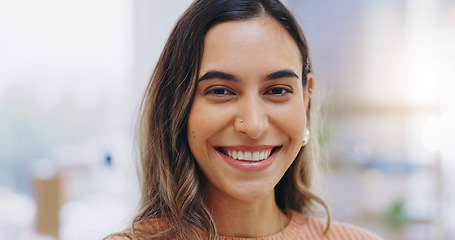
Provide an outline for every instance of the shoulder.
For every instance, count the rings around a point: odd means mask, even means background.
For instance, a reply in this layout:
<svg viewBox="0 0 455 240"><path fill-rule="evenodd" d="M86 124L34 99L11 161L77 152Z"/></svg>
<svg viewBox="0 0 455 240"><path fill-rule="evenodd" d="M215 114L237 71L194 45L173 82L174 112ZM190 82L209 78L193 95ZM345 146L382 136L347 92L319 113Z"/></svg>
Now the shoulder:
<svg viewBox="0 0 455 240"><path fill-rule="evenodd" d="M344 239L357 239L361 240L362 239L380 240L381 238L378 236L363 228L346 223L337 222L333 222L330 227L329 231L327 235L341 237Z"/></svg>
<svg viewBox="0 0 455 240"><path fill-rule="evenodd" d="M127 240L140 239L138 240L145 239L144 236L145 235L153 234L152 235L156 234L164 236L171 236L175 231L169 219L165 218L151 218L145 219L134 223L134 233L133 235L131 229L126 229L120 232L115 233L108 236L102 240ZM163 237L156 237L162 239L168 239Z"/></svg>
<svg viewBox="0 0 455 240"><path fill-rule="evenodd" d="M325 229L326 225L326 220L315 218L309 218L299 213L293 213L292 218L292 222L290 223L295 225L294 229L296 234L300 236L304 236L310 239L335 239L364 240L381 240L381 238L367 230L350 224L338 222L331 222L329 230L326 234L323 233Z"/></svg>
<svg viewBox="0 0 455 240"><path fill-rule="evenodd" d="M132 239L126 236L120 235L111 235L113 236L109 236L103 239L104 240L130 240Z"/></svg>

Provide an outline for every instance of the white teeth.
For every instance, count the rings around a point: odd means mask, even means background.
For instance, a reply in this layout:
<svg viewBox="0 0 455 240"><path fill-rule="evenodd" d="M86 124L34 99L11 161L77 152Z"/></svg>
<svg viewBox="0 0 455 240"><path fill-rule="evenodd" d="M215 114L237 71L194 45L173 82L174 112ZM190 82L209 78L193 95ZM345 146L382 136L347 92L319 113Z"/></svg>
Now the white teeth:
<svg viewBox="0 0 455 240"><path fill-rule="evenodd" d="M252 160L255 160L256 161L260 159L259 156L260 158L260 153L258 152L254 152L252 155Z"/></svg>
<svg viewBox="0 0 455 240"><path fill-rule="evenodd" d="M263 160L269 157L271 153L271 150L267 151L263 151L259 152L260 151L252 152L245 152L230 150L226 152L228 156L234 159L240 160L253 161L258 161Z"/></svg>
<svg viewBox="0 0 455 240"><path fill-rule="evenodd" d="M235 151L233 151L232 156L230 153L229 156L235 159L238 159L238 153Z"/></svg>

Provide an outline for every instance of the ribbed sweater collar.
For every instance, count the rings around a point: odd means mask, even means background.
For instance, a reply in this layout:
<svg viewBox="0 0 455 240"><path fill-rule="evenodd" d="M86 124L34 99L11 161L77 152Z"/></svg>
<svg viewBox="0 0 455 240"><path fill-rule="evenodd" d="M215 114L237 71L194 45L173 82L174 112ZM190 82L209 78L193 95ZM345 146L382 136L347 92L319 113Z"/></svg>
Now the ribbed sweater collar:
<svg viewBox="0 0 455 240"><path fill-rule="evenodd" d="M293 239L300 234L301 234L302 228L302 223L303 225L305 220L306 221L309 219L307 218L301 214L293 211L291 211L291 217L289 222L285 228L284 229L285 238L288 239ZM283 238L283 234L281 231L279 232L269 236L251 238L233 237L224 236L220 236L220 240L282 240Z"/></svg>

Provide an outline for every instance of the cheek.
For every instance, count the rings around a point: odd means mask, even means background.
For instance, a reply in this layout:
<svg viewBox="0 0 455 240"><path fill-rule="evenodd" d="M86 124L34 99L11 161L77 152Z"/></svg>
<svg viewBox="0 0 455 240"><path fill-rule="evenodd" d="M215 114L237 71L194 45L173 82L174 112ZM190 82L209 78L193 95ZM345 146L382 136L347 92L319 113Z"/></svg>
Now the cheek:
<svg viewBox="0 0 455 240"><path fill-rule="evenodd" d="M222 130L228 125L232 118L234 110L229 106L225 106L221 107L207 102L202 99L195 97L193 104L191 108L188 120L188 135L190 138L202 140L207 140L218 132Z"/></svg>
<svg viewBox="0 0 455 240"><path fill-rule="evenodd" d="M197 104L193 104L192 108L189 115L188 122L189 139L188 139L190 143L193 141L198 142L199 145L201 140L202 141L207 138L208 135L210 135L211 129L209 128L213 127L210 120L211 116L206 109L202 108Z"/></svg>
<svg viewBox="0 0 455 240"><path fill-rule="evenodd" d="M205 176L212 181L217 181L218 175L212 173L216 171L216 165L210 160L214 151L210 151L210 139L220 131L220 118L216 116L219 114L210 105L195 99L189 114L187 127L188 144L197 164L201 169Z"/></svg>
<svg viewBox="0 0 455 240"><path fill-rule="evenodd" d="M195 109L193 108L190 113L188 120L188 128L187 132L188 142L190 150L198 165L205 170L205 160L209 157L207 157L206 140L205 136L207 136L207 129L203 128L204 124L204 119L200 113Z"/></svg>
<svg viewBox="0 0 455 240"><path fill-rule="evenodd" d="M192 152L195 157L199 155L206 154L208 149L206 148L210 145L209 140L219 132L223 130L229 118L226 113L227 110L220 109L219 107L216 107L212 104L205 102L202 98L202 100L197 97L195 97L194 101L189 114L188 121L188 128L187 133L189 145Z"/></svg>
<svg viewBox="0 0 455 240"><path fill-rule="evenodd" d="M204 125L203 124L204 118L201 118L202 115L195 109L193 107L189 114L188 123L188 129L187 131L188 141L190 148L193 153L194 156L199 150L200 149L196 149L201 147L201 143L200 142L205 134L203 131L203 128L200 127Z"/></svg>
<svg viewBox="0 0 455 240"><path fill-rule="evenodd" d="M280 129L288 135L291 139L295 139L298 141L303 140L303 134L305 129L306 123L306 114L305 109L303 104L296 104L290 105L285 107L277 108L274 115L275 116L275 120Z"/></svg>

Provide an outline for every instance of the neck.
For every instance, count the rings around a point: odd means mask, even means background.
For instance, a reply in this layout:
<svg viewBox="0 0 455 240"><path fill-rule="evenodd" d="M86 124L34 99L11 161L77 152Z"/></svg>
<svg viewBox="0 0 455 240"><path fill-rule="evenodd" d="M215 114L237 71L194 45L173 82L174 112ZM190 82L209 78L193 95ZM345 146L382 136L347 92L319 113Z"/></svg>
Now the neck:
<svg viewBox="0 0 455 240"><path fill-rule="evenodd" d="M285 214L282 213L275 201L274 191L267 196L261 199L250 201L242 201L230 198L225 196L221 197L215 197L212 195L208 204L209 210L217 226L218 231L221 236L242 237L262 237L272 235L282 231L282 227L287 224L288 220Z"/></svg>

